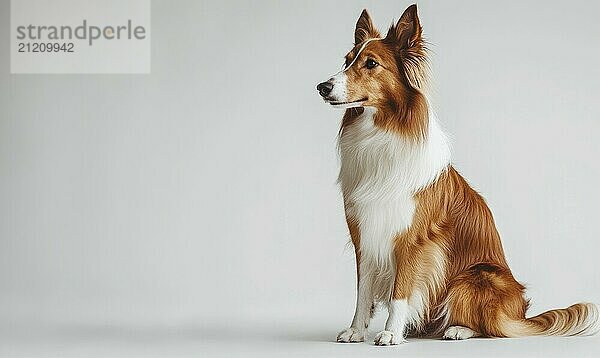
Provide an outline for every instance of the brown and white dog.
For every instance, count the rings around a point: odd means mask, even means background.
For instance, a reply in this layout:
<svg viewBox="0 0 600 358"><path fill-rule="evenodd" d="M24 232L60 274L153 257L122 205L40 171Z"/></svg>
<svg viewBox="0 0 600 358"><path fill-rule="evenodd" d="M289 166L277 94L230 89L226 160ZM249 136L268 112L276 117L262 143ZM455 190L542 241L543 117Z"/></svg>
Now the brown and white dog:
<svg viewBox="0 0 600 358"><path fill-rule="evenodd" d="M492 215L484 200L451 165L448 142L429 106L426 87L428 76L428 58L416 7L412 4L383 38L373 25L366 9L359 17L355 31L355 46L346 56L344 69L316 87L321 95L332 106L346 108L339 135L341 158L340 182L343 194L346 218L356 256L358 283L356 310L351 326L338 334L337 342L358 342L364 339L375 304L384 303L390 313L384 329L375 336L375 345L392 345L402 343L408 334L459 339L474 337L515 337L535 335L590 335L600 330L600 310L596 304L580 303L564 309L552 310L531 318L525 316L529 302L524 297L524 288L511 274Z"/></svg>

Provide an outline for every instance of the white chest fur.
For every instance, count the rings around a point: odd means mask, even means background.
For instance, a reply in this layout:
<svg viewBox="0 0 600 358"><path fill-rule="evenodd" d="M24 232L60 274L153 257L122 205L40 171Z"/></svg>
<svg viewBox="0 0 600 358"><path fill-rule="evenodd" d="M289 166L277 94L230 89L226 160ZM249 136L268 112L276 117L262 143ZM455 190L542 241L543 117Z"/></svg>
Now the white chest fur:
<svg viewBox="0 0 600 358"><path fill-rule="evenodd" d="M433 116L429 117L429 130L427 138L423 143L415 144L402 139L398 134L385 131L375 126L373 120L374 108L365 108L363 114L343 130L339 142L341 161L339 180L346 201L347 213L358 222L360 230L360 242L361 258L378 271L390 274L395 270L393 255L393 241L397 235L408 229L412 222L415 210L414 194L433 182L442 171L449 165L450 151L444 134Z"/></svg>

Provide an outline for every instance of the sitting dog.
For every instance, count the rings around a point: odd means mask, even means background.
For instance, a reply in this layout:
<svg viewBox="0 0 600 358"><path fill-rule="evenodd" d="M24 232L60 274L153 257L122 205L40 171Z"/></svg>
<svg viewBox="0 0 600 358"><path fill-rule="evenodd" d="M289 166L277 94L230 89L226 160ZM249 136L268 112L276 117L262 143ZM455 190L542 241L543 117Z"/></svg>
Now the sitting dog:
<svg viewBox="0 0 600 358"><path fill-rule="evenodd" d="M359 16L354 35L354 48L346 55L344 69L316 87L319 93L332 107L345 108L339 138L341 165L339 180L342 189L347 223L355 251L358 277L358 289L355 314L351 326L337 335L338 342L358 342L364 339L375 304L384 303L390 313L384 329L375 336L375 345L394 345L404 342L407 334L441 336L447 339L464 339L472 337L516 337L534 335L590 335L600 330L600 311L596 304L580 303L564 309L551 310L532 318L526 318L528 302L524 297L524 286L515 280L507 264L500 239L490 210L483 199L451 165L448 142L428 102L427 83L429 72L427 53L416 5L409 6L399 20L383 38L374 26L366 10Z"/></svg>

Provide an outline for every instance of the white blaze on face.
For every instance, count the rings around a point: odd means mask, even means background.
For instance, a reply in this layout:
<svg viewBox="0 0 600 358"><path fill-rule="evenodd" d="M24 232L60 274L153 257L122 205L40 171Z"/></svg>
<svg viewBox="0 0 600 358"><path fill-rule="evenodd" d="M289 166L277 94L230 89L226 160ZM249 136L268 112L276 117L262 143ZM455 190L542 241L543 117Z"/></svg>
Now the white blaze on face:
<svg viewBox="0 0 600 358"><path fill-rule="evenodd" d="M353 66L356 61L369 42L376 40L380 40L380 38L373 38L365 41L359 50L351 63L342 70L337 73L333 75L329 81L333 84L333 88L331 92L328 97L331 99L330 102L334 107L343 108L349 108L363 105L362 102L358 102L348 103L349 102L347 90L347 78L346 71Z"/></svg>
<svg viewBox="0 0 600 358"><path fill-rule="evenodd" d="M347 93L347 76L344 70L334 75L329 81L333 84L333 88L329 96L333 101L338 102L348 102Z"/></svg>

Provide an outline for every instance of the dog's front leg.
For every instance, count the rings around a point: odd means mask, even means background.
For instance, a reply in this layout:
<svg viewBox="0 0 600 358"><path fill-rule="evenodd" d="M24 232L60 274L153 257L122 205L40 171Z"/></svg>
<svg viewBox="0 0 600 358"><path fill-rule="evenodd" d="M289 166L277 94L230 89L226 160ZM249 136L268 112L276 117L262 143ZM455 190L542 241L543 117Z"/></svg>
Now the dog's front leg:
<svg viewBox="0 0 600 358"><path fill-rule="evenodd" d="M358 284L356 305L354 317L350 327L340 332L337 337L337 342L362 342L367 332L368 327L372 312L373 300L372 284L373 279L372 275L363 263L359 263L358 276Z"/></svg>
<svg viewBox="0 0 600 358"><path fill-rule="evenodd" d="M392 299L388 304L389 315L385 326L385 330L378 333L375 338L374 343L377 345L395 345L405 342L406 328L409 312L408 300L404 299Z"/></svg>

